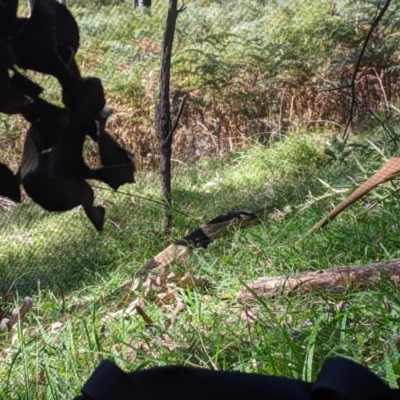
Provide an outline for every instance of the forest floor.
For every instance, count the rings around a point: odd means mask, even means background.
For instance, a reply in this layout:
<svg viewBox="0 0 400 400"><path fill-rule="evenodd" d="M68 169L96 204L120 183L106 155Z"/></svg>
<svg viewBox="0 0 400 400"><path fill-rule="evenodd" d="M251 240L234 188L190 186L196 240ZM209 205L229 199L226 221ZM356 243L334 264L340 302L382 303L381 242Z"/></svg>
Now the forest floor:
<svg viewBox="0 0 400 400"><path fill-rule="evenodd" d="M116 194L100 187L97 192L97 202L107 206L107 219L104 232L96 233L80 209L61 214L48 213L28 202L1 214L0 243L2 284L19 287L16 295L2 302L2 307L21 304L21 298L27 294L32 295L34 307L11 332L0 335L0 378L3 383L0 393L3 398L58 399L72 398L102 358L112 359L126 370L175 363L203 367L283 375L310 380L314 379L324 359L329 356L343 355L364 363L393 386L400 373L398 317L400 313L400 288L385 278L367 288L347 287L340 293L321 292L260 300L246 306L237 304L235 295L243 284L256 278L321 269L342 265L360 264L399 257L400 237L398 232L400 211L396 185L389 182L352 206L326 227L306 237L306 230L383 163L376 142L368 156L354 152L341 164L331 160L323 150L331 144L332 136L326 133L310 134L305 132L278 138L268 146L256 146L216 159L202 159L190 166L175 165L173 185L174 227L170 239L160 233L160 205L157 173L139 173L136 185L123 187ZM231 208L258 212L262 223L240 230L230 230L226 236L216 240L205 250L195 251L184 265L173 264L167 269L162 286L137 283L131 289L116 293L116 289L143 264L174 240ZM150 319L151 325L136 312L139 304ZM355 143L366 143L368 134L352 138ZM187 285L184 276L195 277L198 285ZM299 245L295 244L301 236L305 238Z"/></svg>
<svg viewBox="0 0 400 400"><path fill-rule="evenodd" d="M157 142L155 135L154 107L157 96L160 47L165 22L166 2L154 0L150 13L132 9L129 2L71 0L71 8L80 26L81 46L76 58L84 76L100 76L106 92L107 105L116 110L106 127L126 146L134 151L138 171L135 185L121 187L116 193L96 182L96 203L106 207L105 230L96 233L80 208L61 214L48 213L28 200L0 214L0 317L19 305L27 294L33 298L33 309L9 332L0 332L0 399L72 399L102 359L109 358L126 370L172 364L271 374L314 380L325 358L339 354L367 365L394 388L400 375L400 287L384 277L367 287L348 286L339 292L316 292L264 299L240 306L235 296L244 283L260 278L400 258L400 203L397 182L386 183L346 210L326 227L306 237L307 230L400 150L398 127L398 4L394 4L380 24L379 34L373 35L357 79L356 94L364 106L356 109L350 140L345 144L340 135L349 115L349 93L330 89L346 86L353 74L354 62L377 9L371 2L338 2L332 11L332 1L288 0L282 3L254 0L219 1L191 0L178 20L172 60L171 107L175 116L184 95L188 98L174 141L172 196L173 227L170 237L162 235ZM205 250L193 251L187 263L170 265L158 282L135 281L130 289L115 291L148 260L189 231L234 208L258 213L260 224L240 230L231 229ZM26 126L21 119L0 115L0 159L16 171ZM53 78L39 77L47 99L60 105L60 87ZM92 144L87 144L84 156L90 159ZM139 315L137 305L148 316Z"/></svg>

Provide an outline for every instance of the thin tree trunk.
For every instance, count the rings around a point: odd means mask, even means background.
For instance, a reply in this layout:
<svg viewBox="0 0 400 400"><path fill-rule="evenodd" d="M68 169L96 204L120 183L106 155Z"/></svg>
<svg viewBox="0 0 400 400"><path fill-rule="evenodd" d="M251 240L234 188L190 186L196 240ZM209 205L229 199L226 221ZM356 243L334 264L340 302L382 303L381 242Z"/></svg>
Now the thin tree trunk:
<svg viewBox="0 0 400 400"><path fill-rule="evenodd" d="M329 269L275 277L263 277L251 282L247 284L247 287L241 288L236 297L239 303L245 303L254 300L254 294L260 297L275 297L279 295L288 295L292 293L301 294L306 293L312 290L326 290L336 292L341 292L351 285L359 285L364 287L378 279L382 276L388 277L396 282L400 282L400 259L392 259L394 260L373 263L364 265L335 267Z"/></svg>
<svg viewBox="0 0 400 400"><path fill-rule="evenodd" d="M172 125L170 111L170 101L169 97L170 83L170 72L172 48L177 17L180 10L177 9L177 0L170 0L166 26L163 38L161 64L161 68L159 78L159 100L156 106L156 113L157 135L159 143L160 157L161 183L161 189L163 200L163 211L162 228L164 233L168 233L172 226L171 199L171 162L173 135Z"/></svg>

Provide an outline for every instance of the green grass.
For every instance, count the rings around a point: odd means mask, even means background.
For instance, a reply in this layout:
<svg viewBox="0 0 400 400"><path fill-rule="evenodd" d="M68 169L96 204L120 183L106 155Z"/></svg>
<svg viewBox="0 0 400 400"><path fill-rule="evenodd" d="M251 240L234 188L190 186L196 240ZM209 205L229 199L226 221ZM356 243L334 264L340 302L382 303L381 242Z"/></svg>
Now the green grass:
<svg viewBox="0 0 400 400"><path fill-rule="evenodd" d="M399 257L400 239L399 233L400 204L396 196L384 196L395 192L395 186L387 184L345 212L325 228L306 238L296 247L295 242L330 208L344 197L345 193L334 194L334 187L352 185L349 178L363 179L382 161L381 157L371 146L372 156L353 153L344 164L329 163L323 149L330 136L302 133L281 138L269 147L256 146L220 159L203 159L186 168L175 167L173 186L174 228L170 239L161 236L158 176L153 173L139 174L135 187L123 187L120 194L98 188L97 201L107 206L107 220L103 234L96 233L80 209L65 214L50 214L27 202L11 212L2 212L0 232L0 276L3 289L24 274L13 303L29 293L34 298L34 308L10 334L2 333L0 344L0 395L6 399L68 399L74 396L102 358L110 358L127 370L157 365L176 364L283 375L309 380L314 379L324 359L329 356L344 355L366 364L393 387L400 375L399 342L400 288L385 278L367 288L350 287L340 294L322 292L271 299L258 299L251 307L257 321L249 322L239 316L244 309L235 302L235 293L244 283L256 278L388 259ZM239 231L233 230L226 236L217 240L205 251L196 251L184 266L172 265L168 271L187 272L205 279L209 284L203 288L185 289L178 284L168 287L174 297L170 304L159 305L156 289L145 294L143 288L116 294L112 293L145 262L172 241L221 213L234 208L245 208L260 213L262 224ZM142 307L155 324L149 329L138 314L121 315L138 296L143 300ZM169 318L179 299L186 308L170 323ZM281 218L273 219L267 216L276 209L285 213ZM379 203L368 213L364 206L367 201ZM327 189L318 178L333 186ZM340 302L346 302L343 309L337 308ZM316 201L317 196L324 196L324 201ZM4 300L1 307L11 307ZM361 170L355 158L367 171Z"/></svg>
<svg viewBox="0 0 400 400"><path fill-rule="evenodd" d="M399 137L390 140L379 130L354 138L359 146L342 163L332 162L325 152L327 144L331 155L341 157L337 144L326 132L313 133L298 128L317 118L342 123L346 118L342 104L320 94L314 104L323 76L339 87L346 83L354 61L341 65L344 57L358 50L369 24L354 24L354 14L367 21L375 14L375 6L362 2L336 1L337 11L330 13L331 1L286 1L279 5L266 1L227 1L189 0L187 10L179 16L172 65L172 94L189 93L173 155L189 165L173 164L173 204L174 226L170 239L160 234L161 217L158 174L139 172L135 187L125 186L116 194L103 187L97 188L97 203L107 206L105 231L97 234L80 209L61 214L48 213L28 201L12 211L0 211L0 294L12 288L14 300L1 299L0 310L11 310L26 295L33 296L34 308L11 333L0 334L0 399L70 399L76 394L101 360L108 357L127 370L157 365L176 364L282 375L309 380L313 380L326 356L343 355L367 365L393 387L400 376L399 287L384 278L367 288L349 287L342 294L322 292L258 300L250 306L255 319L254 323L242 318L243 309L234 298L241 285L256 278L399 258L400 238L398 231L400 211L396 185L390 182L347 210L328 226L295 245L299 238L332 207L341 201L352 187L375 171L386 158L399 153ZM160 49L166 12L166 2L155 2L150 13L132 10L129 2L101 1L102 7L71 0L71 7L81 28L81 49L76 57L84 75L99 75L106 89L108 105L117 109L109 125L113 134L136 150L141 140L145 150L135 151L140 165L157 146L154 134L154 100L156 96ZM259 213L263 223L240 231L233 230L203 251L196 251L185 265L172 265L167 272L194 274L209 283L201 288L186 289L176 280L167 280L171 303L160 304L155 288L146 293L143 287L117 294L115 290L143 264L175 239L222 213L238 207ZM396 78L398 69L397 0L381 25L380 36L372 37L368 61L383 74L394 74L385 89L397 94ZM1 160L16 164L18 158L8 150L21 148L21 121L1 116ZM60 90L54 79L41 77L47 100L60 101ZM154 323L149 329L140 315L128 311L137 298ZM170 315L180 300L186 307L171 323ZM375 107L383 97L374 85ZM252 143L245 149L227 153L226 148L238 149L244 143ZM203 154L223 154L217 159L198 157ZM194 142L195 153L188 151L187 138ZM284 135L287 130L300 133ZM366 209L367 202L377 206ZM362 122L372 131L369 121Z"/></svg>

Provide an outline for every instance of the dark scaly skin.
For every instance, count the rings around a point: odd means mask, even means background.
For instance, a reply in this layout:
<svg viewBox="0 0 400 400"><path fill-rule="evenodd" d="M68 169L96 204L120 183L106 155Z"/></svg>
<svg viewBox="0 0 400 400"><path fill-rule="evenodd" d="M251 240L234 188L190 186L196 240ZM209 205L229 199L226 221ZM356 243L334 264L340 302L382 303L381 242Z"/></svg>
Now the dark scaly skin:
<svg viewBox="0 0 400 400"><path fill-rule="evenodd" d="M187 235L173 243L144 264L135 274L141 275L153 269L160 267L164 267L175 261L184 261L191 248L206 248L210 242L224 234L231 227L243 228L249 226L257 224L259 221L258 217L253 213L241 210L232 210L215 218L199 228L196 229Z"/></svg>

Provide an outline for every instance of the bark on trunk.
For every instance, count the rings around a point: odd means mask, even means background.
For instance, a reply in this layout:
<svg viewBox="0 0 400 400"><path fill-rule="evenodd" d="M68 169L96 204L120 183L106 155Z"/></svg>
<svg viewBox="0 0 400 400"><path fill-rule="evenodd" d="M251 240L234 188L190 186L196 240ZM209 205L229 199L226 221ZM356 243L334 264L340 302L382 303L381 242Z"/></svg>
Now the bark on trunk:
<svg viewBox="0 0 400 400"><path fill-rule="evenodd" d="M346 289L349 285L356 285L365 286L377 280L382 276L388 277L396 282L400 282L400 259L395 259L389 261L377 262L369 264L356 266L342 266L329 269L275 277L263 277L247 284L248 288L244 287L237 293L236 298L239 303L245 303L254 300L254 295L251 291L260 297L275 297L279 295L287 295L291 293L301 294L306 293L312 290L327 290L335 292L341 292Z"/></svg>
<svg viewBox="0 0 400 400"><path fill-rule="evenodd" d="M177 8L177 0L170 0L166 26L163 38L161 63L161 67L159 79L159 100L156 106L156 113L157 135L159 143L160 157L161 189L163 200L163 213L162 228L164 233L168 233L172 226L171 199L171 160L173 135L170 108L169 92L170 88L170 72L172 48L174 36L176 21L179 12Z"/></svg>

